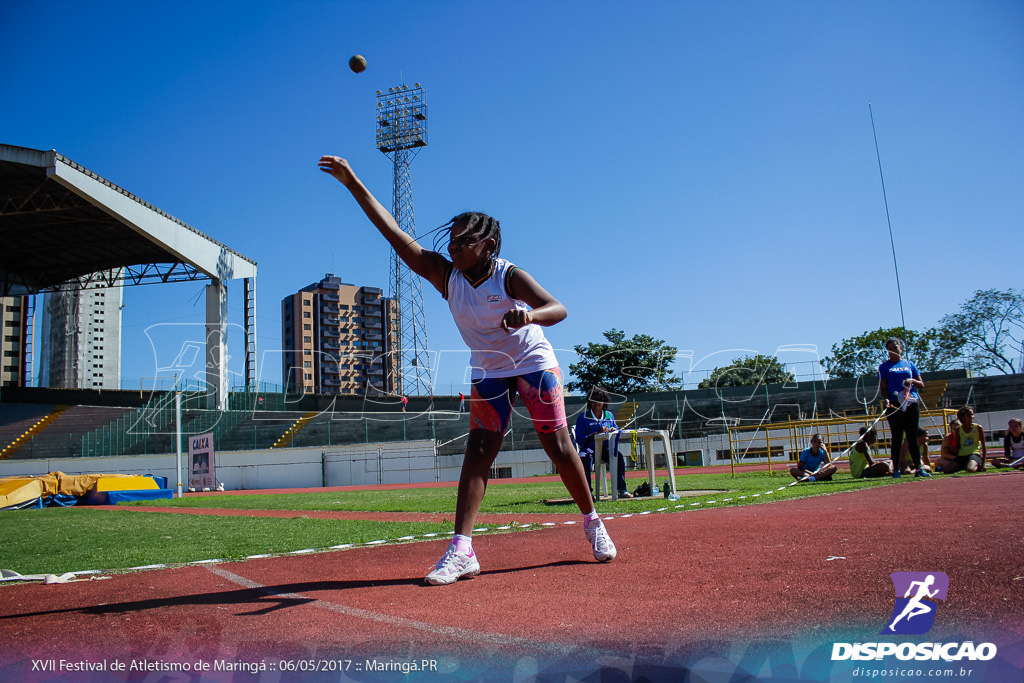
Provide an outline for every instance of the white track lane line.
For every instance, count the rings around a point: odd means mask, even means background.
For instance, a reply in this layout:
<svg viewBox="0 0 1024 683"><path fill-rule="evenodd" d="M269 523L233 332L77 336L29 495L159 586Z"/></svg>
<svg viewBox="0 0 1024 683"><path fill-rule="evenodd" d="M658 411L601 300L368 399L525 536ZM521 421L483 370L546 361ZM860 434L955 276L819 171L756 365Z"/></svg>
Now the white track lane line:
<svg viewBox="0 0 1024 683"><path fill-rule="evenodd" d="M294 593L283 592L243 577L220 566L206 566L207 570L223 579L240 586L272 596L308 601L308 605L348 616L393 626L421 631L463 641L508 646L516 646L561 655L577 652L586 652L587 649L574 645L535 640L497 633L479 631L451 626L428 623L339 604Z"/></svg>
<svg viewBox="0 0 1024 683"><path fill-rule="evenodd" d="M344 543L324 549L303 549L290 552L258 554L250 556L244 559L259 559L282 556L310 554L330 550L339 550L362 546L371 547L396 542L406 542L415 540L418 536L406 536L395 539L380 539L357 543ZM76 575L87 574L97 574L118 571L138 571L164 568L173 565L163 564L155 564L139 567L133 567L126 570L91 570L71 572ZM526 529L532 526L541 527L554 527L560 524L556 522L544 522L540 523L521 523L497 527L496 530L505 530L513 528ZM209 559L182 563L182 565L201 565L231 562L225 559ZM654 511L620 514L619 518L624 519L636 516L644 516L665 511L670 508L660 508ZM719 500L701 501L689 503L690 507L705 505L712 505L732 501L732 497ZM754 498L785 490L786 486L767 491L763 494L754 494L748 497ZM423 534L419 538L434 538L448 535L436 532ZM472 530L480 533L490 532L491 528L483 527ZM563 525L575 525L578 521L571 520L559 522ZM601 518L607 522L617 518L613 515ZM686 507L683 503L673 506L678 509ZM739 499L748 498L740 495Z"/></svg>

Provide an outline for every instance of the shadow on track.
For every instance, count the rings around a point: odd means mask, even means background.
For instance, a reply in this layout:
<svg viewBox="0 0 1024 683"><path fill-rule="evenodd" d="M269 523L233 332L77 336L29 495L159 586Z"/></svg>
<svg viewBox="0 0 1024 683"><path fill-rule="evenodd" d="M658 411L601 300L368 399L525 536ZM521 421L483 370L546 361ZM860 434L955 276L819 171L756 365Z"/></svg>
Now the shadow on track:
<svg viewBox="0 0 1024 683"><path fill-rule="evenodd" d="M334 592L373 588L406 586L434 590L442 590L446 588L425 585L422 575L414 578L400 578L376 580L330 581L301 582L198 594L113 603L93 606L20 613L0 616L0 621L76 613L101 616L187 606L205 606L252 605L252 611L239 612L236 616L255 616L264 615L283 609L296 607L316 602L319 598L307 596L311 593ZM590 564L580 560L563 560L551 563L483 571L484 575L497 575L516 572Z"/></svg>

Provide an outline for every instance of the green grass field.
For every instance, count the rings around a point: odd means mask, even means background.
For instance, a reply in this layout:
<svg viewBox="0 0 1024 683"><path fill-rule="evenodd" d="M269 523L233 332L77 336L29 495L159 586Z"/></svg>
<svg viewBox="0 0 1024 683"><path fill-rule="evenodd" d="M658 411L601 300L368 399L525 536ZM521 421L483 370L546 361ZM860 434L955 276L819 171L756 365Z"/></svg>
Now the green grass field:
<svg viewBox="0 0 1024 683"><path fill-rule="evenodd" d="M180 515L136 510L97 510L84 507L4 512L0 533L0 568L14 570L23 575L88 570L119 570L160 563L175 564L210 559L238 560L252 555L314 549L379 540L395 541L404 537L452 533L451 518L439 523L418 523L235 516ZM688 490L715 490L721 493L682 497L676 502L661 498L598 503L598 511L605 516L650 511L678 512L682 510L756 504L911 482L905 479L853 480L843 471L833 481L788 486L792 479L788 474L755 472L732 475L725 473L691 474L675 478L681 494ZM412 512L455 514L455 484L450 487L364 491L330 491L295 494L200 496L131 505L194 508L225 508L249 510ZM483 502L481 512L524 516L522 524L541 521L533 515L547 513L571 514L577 511L560 482L542 481L508 484L492 481ZM634 488L641 480L629 480Z"/></svg>
<svg viewBox="0 0 1024 683"><path fill-rule="evenodd" d="M181 499L133 504L169 507L209 508L253 510L299 510L454 513L456 491L454 483L450 487L436 488L359 491L331 491L308 493L265 495L187 496ZM532 513L571 513L577 509L568 498L568 493L560 482L540 479L536 482L504 484L499 480L490 481L480 512L505 514ZM725 504L748 504L759 501L739 498L765 492L794 482L788 474L760 472L739 473L734 477L727 473L677 475L676 486L681 494L688 490L715 490L733 492L732 501ZM804 484L771 494L777 498L792 498L851 490L889 484L892 480L853 480L844 472L837 475L835 481ZM605 501L598 503L598 512L617 514L659 509L667 503L664 499L624 500L615 502ZM708 495L687 498L687 502L704 501L722 496ZM630 478L629 483L634 489L643 479ZM659 486L664 485L664 478L658 481Z"/></svg>
<svg viewBox="0 0 1024 683"><path fill-rule="evenodd" d="M210 559L238 560L254 554L282 553L306 549L321 549L345 543L360 543L435 532L451 532L453 524L402 523L294 518L222 517L125 511L107 511L73 507L7 512L0 538L0 568L13 570L22 575L90 570L117 570L160 563L175 564Z"/></svg>

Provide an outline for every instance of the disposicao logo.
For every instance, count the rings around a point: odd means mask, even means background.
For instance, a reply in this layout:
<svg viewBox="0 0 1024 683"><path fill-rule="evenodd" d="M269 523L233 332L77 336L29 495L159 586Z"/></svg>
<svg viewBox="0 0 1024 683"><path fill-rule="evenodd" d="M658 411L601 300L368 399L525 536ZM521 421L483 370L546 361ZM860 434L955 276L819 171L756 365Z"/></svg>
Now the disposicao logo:
<svg viewBox="0 0 1024 683"><path fill-rule="evenodd" d="M949 578L944 572L895 572L890 574L896 599L893 611L881 635L916 635L928 632L934 626L938 601L945 601L949 585ZM989 661L997 655L997 647L992 643L975 643L968 641L944 643L923 642L919 643L902 642L833 643L832 661L849 660L882 660L893 655L899 660L936 661Z"/></svg>
<svg viewBox="0 0 1024 683"><path fill-rule="evenodd" d="M937 601L945 601L949 585L949 578L944 572L895 572L890 575L896 595L896 601L892 615L886 628L880 632L884 635L893 634L908 635L923 634L930 630L934 624L937 608Z"/></svg>

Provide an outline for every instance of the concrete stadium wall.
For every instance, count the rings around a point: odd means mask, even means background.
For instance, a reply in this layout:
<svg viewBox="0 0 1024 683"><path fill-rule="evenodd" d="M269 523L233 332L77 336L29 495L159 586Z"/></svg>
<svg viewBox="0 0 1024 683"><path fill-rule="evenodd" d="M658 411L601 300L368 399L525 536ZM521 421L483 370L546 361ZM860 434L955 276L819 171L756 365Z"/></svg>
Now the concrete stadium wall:
<svg viewBox="0 0 1024 683"><path fill-rule="evenodd" d="M462 462L462 455L436 456L434 442L429 440L357 444L346 446L215 452L216 477L229 490L281 489L438 482L454 482L458 480ZM166 477L172 489L177 483L175 454L0 461L0 476L35 476L57 471L69 474L149 474ZM542 450L502 451L495 462L494 468L506 468L511 478L552 474L551 463ZM182 453L183 486L187 488L187 453Z"/></svg>
<svg viewBox="0 0 1024 683"><path fill-rule="evenodd" d="M176 482L175 467L175 455L167 455L94 457L95 458L61 458L8 460L0 461L0 477L25 476L37 476L59 471L69 475L86 474L116 474L153 475L167 477L170 487ZM185 458L183 454L182 461L184 468Z"/></svg>
<svg viewBox="0 0 1024 683"><path fill-rule="evenodd" d="M367 443L340 446L216 452L216 477L230 490L283 489L458 481L463 456L459 454L436 455L433 440ZM33 476L59 471L69 474L120 473L165 476L172 488L176 485L176 456L171 454L80 458L25 459L0 461L0 476ZM515 478L553 474L555 470L541 448L500 452L494 466L502 475ZM712 434L696 438L672 439L672 449L678 460L686 452L699 452L703 466L729 463L716 459L716 453L729 447L728 434ZM978 413L975 420L985 429L990 457L1002 453L1001 435L1010 417L1024 417L1023 409ZM659 443L655 447L655 464L664 467L664 452ZM764 457L745 459L746 463L767 462ZM772 462L783 462L791 456L774 457ZM183 453L182 468L187 471L187 454ZM622 443L623 452L628 455L629 443ZM187 488L187 472L183 471L183 483Z"/></svg>

